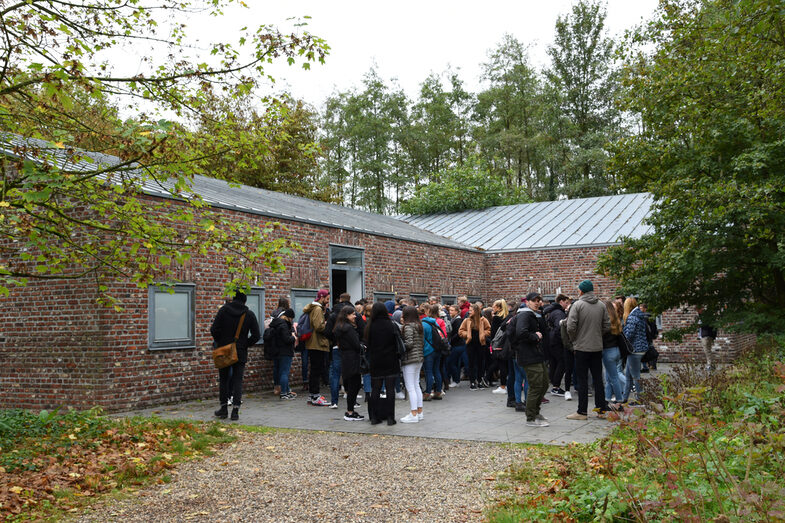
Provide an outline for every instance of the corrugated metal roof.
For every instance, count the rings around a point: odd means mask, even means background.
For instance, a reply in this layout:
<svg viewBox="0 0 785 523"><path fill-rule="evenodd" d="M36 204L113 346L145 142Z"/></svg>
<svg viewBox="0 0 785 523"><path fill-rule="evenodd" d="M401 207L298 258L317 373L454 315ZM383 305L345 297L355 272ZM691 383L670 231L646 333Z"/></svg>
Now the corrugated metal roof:
<svg viewBox="0 0 785 523"><path fill-rule="evenodd" d="M649 214L653 199L649 193L636 193L601 197L543 202L494 207L483 210L473 210L461 212L425 215L403 215L398 217L408 223L465 244L491 252L519 251L609 245L617 244L620 238L626 236L637 238L650 231L650 227L642 222Z"/></svg>
<svg viewBox="0 0 785 523"><path fill-rule="evenodd" d="M231 184L222 180L196 175L193 179L192 188L205 202L213 206L256 214L276 219L285 219L417 242L467 250L475 250L471 247L391 217L277 192L246 186ZM41 140L27 139L8 133L0 133L0 150L7 155L17 157L24 152L25 147L37 148L38 156L34 158L28 153L30 159L41 163L46 161L64 170L81 172L98 170L100 165L113 166L121 162L116 156L59 147ZM145 179L142 186L145 193L166 198L174 198L167 183L159 184L155 180ZM136 171L131 169L125 172L132 177Z"/></svg>

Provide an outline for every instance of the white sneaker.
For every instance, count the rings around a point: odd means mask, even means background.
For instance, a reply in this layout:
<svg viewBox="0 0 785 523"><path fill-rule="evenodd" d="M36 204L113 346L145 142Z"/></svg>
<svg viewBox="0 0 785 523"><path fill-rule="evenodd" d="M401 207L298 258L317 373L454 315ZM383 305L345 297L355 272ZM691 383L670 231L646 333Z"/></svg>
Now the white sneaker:
<svg viewBox="0 0 785 523"><path fill-rule="evenodd" d="M381 392L383 393L380 393L380 399L386 399L387 396L385 392Z"/></svg>
<svg viewBox="0 0 785 523"><path fill-rule="evenodd" d="M413 415L410 413L404 417L399 420L403 423L415 423L419 422L419 418L417 415Z"/></svg>
<svg viewBox="0 0 785 523"><path fill-rule="evenodd" d="M405 400L406 398L406 397L403 391L399 392L398 391L395 395L395 398L399 400Z"/></svg>
<svg viewBox="0 0 785 523"><path fill-rule="evenodd" d="M418 413L418 416L417 414L418 421L422 421L424 418L424 414L422 413Z"/></svg>
<svg viewBox="0 0 785 523"><path fill-rule="evenodd" d="M331 403L329 406L330 409L337 409L338 407L339 406L335 403Z"/></svg>
<svg viewBox="0 0 785 523"><path fill-rule="evenodd" d="M535 420L526 422L526 426L535 427L546 427L550 424L546 421L535 419Z"/></svg>
<svg viewBox="0 0 785 523"><path fill-rule="evenodd" d="M538 414L535 419L541 421L547 422L549 421L547 418L540 414Z"/></svg>
<svg viewBox="0 0 785 523"><path fill-rule="evenodd" d="M452 381L449 383L449 387L452 388L456 388L460 387L460 383L457 383Z"/></svg>
<svg viewBox="0 0 785 523"><path fill-rule="evenodd" d="M494 394L507 394L507 390L506 387L498 386L500 387L498 387L491 392Z"/></svg>
<svg viewBox="0 0 785 523"><path fill-rule="evenodd" d="M566 391L564 395L564 397L566 401L570 401L572 400L572 396L570 392L571 391Z"/></svg>

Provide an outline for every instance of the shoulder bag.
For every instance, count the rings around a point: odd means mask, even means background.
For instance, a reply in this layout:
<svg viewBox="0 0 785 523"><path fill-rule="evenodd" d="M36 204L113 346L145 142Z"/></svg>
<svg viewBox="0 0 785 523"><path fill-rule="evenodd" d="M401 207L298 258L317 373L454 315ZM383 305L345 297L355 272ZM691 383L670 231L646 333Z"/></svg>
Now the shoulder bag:
<svg viewBox="0 0 785 523"><path fill-rule="evenodd" d="M213 360L216 368L221 369L232 365L238 361L236 345L246 314L244 312L238 324L233 341L229 344L216 348L212 353Z"/></svg>

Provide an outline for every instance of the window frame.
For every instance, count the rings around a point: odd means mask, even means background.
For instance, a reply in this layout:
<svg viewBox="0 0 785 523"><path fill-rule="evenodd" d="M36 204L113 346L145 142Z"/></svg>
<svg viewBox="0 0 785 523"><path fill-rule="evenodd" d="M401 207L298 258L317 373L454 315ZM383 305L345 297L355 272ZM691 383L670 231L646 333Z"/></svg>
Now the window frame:
<svg viewBox="0 0 785 523"><path fill-rule="evenodd" d="M395 300L395 293L379 291L375 291L373 294L374 302L379 302L383 303L390 300Z"/></svg>
<svg viewBox="0 0 785 523"><path fill-rule="evenodd" d="M297 322L300 316L303 314L303 310L298 311L295 307L295 296L307 298L311 301L307 302L312 304L315 300L319 289L315 288L314 289L306 288L291 288L289 296L290 301L290 305L294 311L295 315L294 321Z"/></svg>
<svg viewBox="0 0 785 523"><path fill-rule="evenodd" d="M148 350L152 351L180 349L192 349L196 348L195 330L195 293L196 285L192 283L178 283L173 285L161 284L153 284L148 286ZM169 294L169 289L174 289L174 294L185 294L188 298L188 324L189 338L177 338L161 340L156 339L155 334L156 316L155 312L156 308L156 295L164 293Z"/></svg>
<svg viewBox="0 0 785 523"><path fill-rule="evenodd" d="M440 303L447 306L457 304L457 295L444 295L440 296Z"/></svg>
<svg viewBox="0 0 785 523"><path fill-rule="evenodd" d="M419 306L425 303L428 303L429 299L429 295L426 293L410 293L408 298L415 300Z"/></svg>
<svg viewBox="0 0 785 523"><path fill-rule="evenodd" d="M252 287L246 296L250 300L252 296L259 296L260 300L259 307L260 305L259 313L257 316L257 320L260 326L263 326L266 315L265 287ZM262 345L263 343L261 339L255 345Z"/></svg>

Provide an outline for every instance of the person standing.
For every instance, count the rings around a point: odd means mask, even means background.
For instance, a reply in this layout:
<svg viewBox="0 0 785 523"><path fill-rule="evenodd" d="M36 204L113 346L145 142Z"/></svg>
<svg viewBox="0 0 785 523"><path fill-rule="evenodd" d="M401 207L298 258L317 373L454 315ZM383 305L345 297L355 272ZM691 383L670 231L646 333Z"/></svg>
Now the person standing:
<svg viewBox="0 0 785 523"><path fill-rule="evenodd" d="M717 329L706 322L702 316L703 312L703 309L698 309L700 326L698 333L701 344L706 360L706 370L711 373L715 368L715 359L712 352L713 346L717 336Z"/></svg>
<svg viewBox="0 0 785 523"><path fill-rule="evenodd" d="M517 400L522 381L521 377L525 374L529 382L529 388L526 400L525 409L527 421L526 426L545 427L549 425L547 419L540 414L541 403L548 388L548 372L545 364L546 356L543 347L543 340L545 328L545 323L540 310L543 301L540 293L532 292L526 296L527 306L517 316L514 323L515 329L513 340L515 352L516 378L515 391ZM515 410L520 410L521 405L518 400Z"/></svg>
<svg viewBox="0 0 785 523"><path fill-rule="evenodd" d="M549 371L549 379L552 386L550 393L555 396L559 396L563 397L568 394L571 382L571 375L565 379L566 385L564 389L561 388L562 379L565 377L565 350L561 336L560 321L566 318L566 310L569 306L570 301L568 296L560 293L556 298L555 302L545 307L544 312L547 318L546 322L548 327L547 340L546 345L548 349ZM570 375L572 371L572 366L570 366Z"/></svg>
<svg viewBox="0 0 785 523"><path fill-rule="evenodd" d="M624 395L623 392L626 385L626 379L622 373L621 354L621 348L626 346L622 333L621 321L616 312L616 308L612 302L608 301L605 305L609 315L611 327L609 332L603 334L603 347L602 356L606 379L605 388L605 396L606 402L610 402L613 397L615 402L620 403Z"/></svg>
<svg viewBox="0 0 785 523"><path fill-rule="evenodd" d="M622 402L627 404L632 387L634 384L637 397L640 398L643 392L640 379L641 365L641 361L643 357L648 350L648 343L646 333L646 318L644 313L636 304L627 317L623 328L623 332L632 347L632 352L628 355L625 373L625 377L627 381L624 390L624 396ZM625 302L625 310L627 307L627 302Z"/></svg>
<svg viewBox="0 0 785 523"><path fill-rule="evenodd" d="M442 362L442 356L441 347L433 345L434 336L444 340L447 336L445 323L439 316L440 309L438 304L426 306L427 315L421 319L424 332L424 359L423 364L426 382L423 400L425 401L442 399L442 392L443 380L441 372Z"/></svg>
<svg viewBox="0 0 785 523"><path fill-rule="evenodd" d="M410 413L399 420L404 423L416 423L423 419L423 396L419 381L419 377L424 357L423 353L424 343L424 330L416 307L406 306L403 311L402 317L403 325L403 339L407 350L401 361L404 383L408 394L410 405Z"/></svg>
<svg viewBox="0 0 785 523"><path fill-rule="evenodd" d="M372 424L379 424L385 417L389 426L397 423L394 412L395 408L395 397L392 392L395 388L395 383L401 368L398 353L396 337L400 336L400 332L391 319L384 304L376 301L372 306L365 330L365 339L367 344L371 378L371 398L369 402L369 415ZM381 395L382 385L388 392L382 402Z"/></svg>
<svg viewBox="0 0 785 523"><path fill-rule="evenodd" d="M460 335L466 342L467 351L469 359L468 367L468 371L470 382L470 390L477 390L484 387L484 383L480 382L484 370L481 366L483 361L483 357L482 350L486 343L486 339L490 336L490 323L482 315L480 306L476 303L471 306L471 314L462 321L459 331Z"/></svg>
<svg viewBox="0 0 785 523"><path fill-rule="evenodd" d="M294 353L295 337L292 331L292 324L295 314L291 308L287 308L280 311L271 322L269 328L271 332L269 342L270 346L270 352L273 356L273 374L280 399L291 400L296 398L297 394L291 391L289 385L289 376ZM266 336L264 344L268 343Z"/></svg>
<svg viewBox="0 0 785 523"><path fill-rule="evenodd" d="M315 301L307 305L304 309L304 313L308 314L312 333L311 337L306 340L306 348L308 352L310 372L309 377L309 395L308 404L316 406L328 406L329 404L320 393L320 383L330 348L330 342L326 332L325 308L329 302L329 291L325 289L319 289Z"/></svg>
<svg viewBox="0 0 785 523"><path fill-rule="evenodd" d="M210 329L216 348L232 343L240 325L239 335L236 341L236 346L238 361L232 365L219 369L219 396L220 408L213 413L222 420L227 417L230 398L232 407L231 420L238 420L242 397L243 376L248 357L248 347L252 346L258 342L261 338L259 323L255 315L246 305L247 297L243 292L236 291L231 302L225 304L219 309Z"/></svg>
<svg viewBox="0 0 785 523"><path fill-rule="evenodd" d="M348 308L355 309L351 302L351 296L347 293L342 293L339 298L339 302L335 305L327 323L327 328L333 327L333 346L331 350L330 371L329 379L330 383L330 408L337 408L339 399L341 378L342 374L342 358L343 352L339 350L337 339L334 332L337 319L342 308ZM364 322L361 317L356 316L353 324L358 334L358 342L362 335L364 328ZM344 389L346 384L344 382Z"/></svg>
<svg viewBox="0 0 785 523"><path fill-rule="evenodd" d="M607 309L594 293L593 283L588 279L581 282L578 287L580 295L579 299L573 304L567 317L567 332L573 345L574 351L578 390L578 411L566 417L572 420L586 420L588 408L588 373L591 372L594 388L595 406L598 410L598 415L603 416L609 410L609 406L605 399L603 383L602 368L603 335L611 330L610 319Z"/></svg>
<svg viewBox="0 0 785 523"><path fill-rule="evenodd" d="M357 397L361 384L360 364L362 356L362 347L356 327L357 317L354 307L350 306L337 307L339 311L335 321L334 336L338 349L341 354L341 368L344 386L346 392L347 408L343 420L352 421L361 421L365 418L355 411Z"/></svg>
<svg viewBox="0 0 785 523"><path fill-rule="evenodd" d="M450 353L447 359L447 374L450 380L449 385L450 388L456 388L460 386L461 368L461 363L465 357L466 347L465 341L460 335L460 327L462 323L461 310L458 305L450 305L449 309L451 328L451 332L449 340L450 344Z"/></svg>

